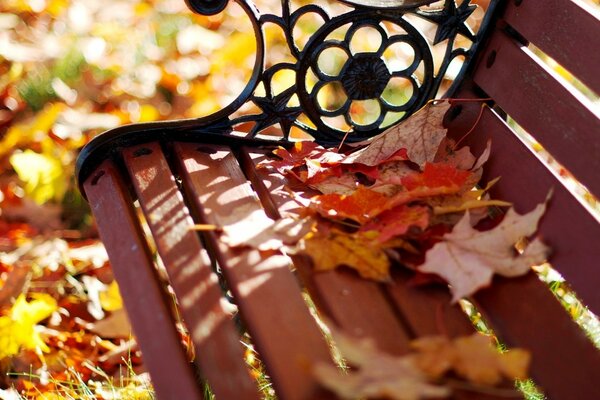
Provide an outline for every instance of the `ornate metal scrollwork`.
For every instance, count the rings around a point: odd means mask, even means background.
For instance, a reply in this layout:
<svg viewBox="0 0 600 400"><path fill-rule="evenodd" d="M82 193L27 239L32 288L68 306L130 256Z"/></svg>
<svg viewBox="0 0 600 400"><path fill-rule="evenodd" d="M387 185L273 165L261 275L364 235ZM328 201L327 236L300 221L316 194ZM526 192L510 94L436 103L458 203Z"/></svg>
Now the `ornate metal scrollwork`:
<svg viewBox="0 0 600 400"><path fill-rule="evenodd" d="M235 0L247 14L253 26L257 43L256 59L251 77L246 87L234 101L222 110L198 121L203 126L227 121L232 129L243 123L254 123L248 134L251 138L272 125L280 125L283 139L287 139L293 126L307 132L322 144L332 144L347 136L347 141L359 141L380 133L384 128L409 116L435 95L452 60L462 55L468 62L473 50L455 47L455 40L459 34L476 45L477 38L465 22L477 7L464 0L457 6L455 0L446 0L440 9L421 8L434 0L340 0L349 7L347 12L333 16L316 4L304 5L292 12L289 0L282 0L282 15L261 14L249 0ZM264 26L268 23L276 24L283 30L290 52L296 61L280 63L265 68L265 43ZM301 49L294 39L294 29L300 18L310 12L319 16L324 22ZM354 35L362 28L370 28L379 33L381 41L378 49L371 52L353 52L351 46ZM409 64L399 69L391 68L383 55L389 47L399 44L409 48L413 56ZM366 123L355 120L352 115L353 101L374 101L379 111L379 115ZM331 49L336 49L347 57L343 65L335 75L324 71L320 65L320 57ZM227 0L187 0L188 6L195 12L208 15L222 11L227 5ZM384 95L391 81L399 78L413 91L400 104L389 101ZM279 93L272 91L272 77L281 70L294 71L296 78L295 85ZM335 109L322 104L319 93L327 85L337 85L342 103ZM434 43L429 43L417 27L407 19L408 14L437 25ZM447 40L445 56L437 68L432 53L432 46ZM232 116L247 101L253 102L261 112L253 115ZM329 123L332 118L342 118L352 132ZM342 40L336 39L335 32L345 30ZM311 122L305 123L298 118L303 113ZM261 95L256 94L259 84L264 88ZM296 96L300 104L292 104L291 99ZM309 85L309 76L318 81ZM415 73L421 71L420 77Z"/></svg>

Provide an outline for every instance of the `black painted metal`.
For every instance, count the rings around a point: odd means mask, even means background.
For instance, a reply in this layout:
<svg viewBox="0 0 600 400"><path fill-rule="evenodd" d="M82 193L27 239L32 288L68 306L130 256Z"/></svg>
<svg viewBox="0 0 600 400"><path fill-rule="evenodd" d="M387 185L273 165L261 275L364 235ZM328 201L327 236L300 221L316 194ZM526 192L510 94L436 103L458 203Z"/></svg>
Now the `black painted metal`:
<svg viewBox="0 0 600 400"><path fill-rule="evenodd" d="M187 140L195 135L214 134L229 135L238 125L253 123L246 137L253 138L266 128L279 124L281 135L280 140L287 141L292 126L308 132L320 145L335 145L345 137L348 142L360 141L380 133L388 125L401 121L420 108L436 94L452 60L460 56L464 57L465 64L458 80L462 77L492 18L488 14L476 36L465 22L475 8L468 0L464 0L457 5L455 0L445 0L443 7L422 9L423 5L432 4L434 0L339 0L348 6L341 15L332 15L318 4L308 4L291 11L290 0L281 0L282 15L261 14L250 0L234 0L245 12L253 27L256 40L256 58L249 82L239 96L227 106L212 115L196 119L132 125L108 131L88 144L79 156L77 168L80 183L92 168L93 161L115 148L125 144L155 137ZM265 24L276 24L281 28L294 61L265 66L266 47L264 30ZM383 56L386 49L399 43L409 46L414 54L413 62L404 69L391 71ZM294 37L294 29L299 19L308 14L318 15L324 22L303 47L299 48ZM358 31L365 27L375 29L381 37L380 47L372 52L352 53L351 42ZM412 93L403 104L392 104L382 96L392 79L405 79L412 87ZM352 102L374 100L379 108L379 116L363 125L351 117ZM346 55L346 60L337 75L333 76L320 69L319 60L326 50L334 48ZM194 12L209 15L223 11L228 4L228 0L185 0ZM329 109L319 101L319 92L327 84L334 85L343 92L341 98L346 100L336 109ZM274 74L283 70L292 71L296 77L294 85L276 94L272 87ZM408 14L437 25L434 43L430 44L418 28L407 19ZM440 65L436 66L431 52L432 45L445 42L446 50ZM248 102L254 103L261 112L253 115L234 116L235 112ZM332 126L327 119L336 117L343 119L350 128L350 132ZM466 49L454 46L458 34L471 40L472 46ZM319 81L310 88L307 83L310 73ZM342 40L333 39L331 34L345 31ZM492 0L489 12L497 7L501 0ZM310 120L310 126L297 118L302 114ZM290 105L290 100L296 96L300 105ZM417 69L421 69L423 78L419 79L416 74ZM263 90L257 95L259 85ZM386 118L388 114L396 119ZM393 26L399 29L388 29Z"/></svg>

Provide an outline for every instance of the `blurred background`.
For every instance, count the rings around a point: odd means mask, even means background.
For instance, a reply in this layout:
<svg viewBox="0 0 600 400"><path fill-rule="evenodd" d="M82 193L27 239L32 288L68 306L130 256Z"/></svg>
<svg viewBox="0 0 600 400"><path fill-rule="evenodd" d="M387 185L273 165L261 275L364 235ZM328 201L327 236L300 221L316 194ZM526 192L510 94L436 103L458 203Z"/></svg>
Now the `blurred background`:
<svg viewBox="0 0 600 400"><path fill-rule="evenodd" d="M88 207L77 191L73 175L75 158L83 145L100 132L123 124L204 116L223 108L240 93L250 76L256 48L251 25L240 7L232 3L223 13L208 17L194 15L181 0L1 0L0 5L0 399L35 398L39 399L88 398L93 399L152 398L151 384L144 371L142 358L133 338L106 255L97 236ZM268 65L290 58L281 31L272 26L266 30ZM321 22L307 15L294 31L298 43L305 43ZM352 119L367 124L376 112L367 103L352 105ZM319 98L327 109L339 107L340 87L328 87ZM472 1L480 6L468 21L476 32L489 0ZM391 101L405 99L410 88L401 83L385 92ZM284 73L275 75L273 85L283 90L296 82L293 74ZM279 14L281 6L277 0L257 0L260 11ZM367 31L352 44L360 51L372 49L372 38ZM338 70L345 60L330 55L323 68ZM448 71L442 92L460 69L460 59ZM435 34L435 27L422 23L419 27L431 42ZM260 366L249 348L248 362L261 378ZM340 2L322 2L335 13L346 9ZM437 61L443 56L444 42L433 49ZM240 110L244 113L257 111L251 103ZM334 126L345 130L344 121L329 121ZM398 47L393 56L411 56ZM182 328L182 341L188 341Z"/></svg>

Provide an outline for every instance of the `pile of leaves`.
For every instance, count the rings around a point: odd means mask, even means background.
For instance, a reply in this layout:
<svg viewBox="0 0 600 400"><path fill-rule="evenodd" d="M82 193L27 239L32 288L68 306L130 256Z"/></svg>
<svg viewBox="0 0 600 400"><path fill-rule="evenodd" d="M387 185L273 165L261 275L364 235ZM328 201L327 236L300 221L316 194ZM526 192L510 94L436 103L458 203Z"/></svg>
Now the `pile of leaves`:
<svg viewBox="0 0 600 400"><path fill-rule="evenodd" d="M352 268L363 278L383 282L391 281L391 268L411 268L421 284L442 281L449 284L453 303L491 284L494 274L512 277L526 274L534 266L545 262L551 250L538 238L531 239L546 208L546 201L527 214L518 215L507 202L490 198L488 191L498 179L494 179L482 188L478 186L484 166L491 153L491 143L479 157L475 157L468 147L462 147L447 137L442 121L453 100L433 101L402 123L349 151L329 150L311 142L297 142L292 149L277 148L273 157L260 163L259 168L274 169L296 183L289 195L302 205L298 224L304 231L295 243L290 243L290 234L283 241L293 246L289 251L306 254L312 259L316 273L344 266ZM315 365L315 374L320 381L343 398L382 397L404 400L449 396L451 385L439 383L447 374L466 380L473 385L495 385L502 382L502 378L521 379L526 376L530 353L518 348L501 355L482 334L452 340L441 337L422 337L414 343L415 352L403 357L392 357L377 350L371 342L357 341L337 332L334 337L341 353L356 369L342 375L334 366ZM494 226L485 230L475 229L479 223ZM498 211L499 207L511 207L504 213Z"/></svg>
<svg viewBox="0 0 600 400"><path fill-rule="evenodd" d="M497 179L482 188L476 186L482 175L483 166L489 157L491 144L477 159L466 146L461 148L446 136L442 121L450 106L450 100L432 102L405 121L363 144L359 144L360 149L344 153L323 148L311 142L297 142L291 152L281 147L273 152L278 158L264 161L258 167L273 168L290 178L301 182L318 193L308 199L292 194L305 208L306 212L318 216L311 231L297 244L295 251L307 254L313 259L317 271L328 270L344 265L354 269L364 278L385 282L389 279L392 262L411 268L420 274L434 274L449 283L454 302L490 284L494 273L510 277L526 274L535 265L545 262L550 250L539 238L526 242L535 232L546 207L544 202L527 214L519 215L510 207L497 227L484 231L474 229L475 225L488 217L490 208L509 206L507 202L490 198L487 192Z"/></svg>

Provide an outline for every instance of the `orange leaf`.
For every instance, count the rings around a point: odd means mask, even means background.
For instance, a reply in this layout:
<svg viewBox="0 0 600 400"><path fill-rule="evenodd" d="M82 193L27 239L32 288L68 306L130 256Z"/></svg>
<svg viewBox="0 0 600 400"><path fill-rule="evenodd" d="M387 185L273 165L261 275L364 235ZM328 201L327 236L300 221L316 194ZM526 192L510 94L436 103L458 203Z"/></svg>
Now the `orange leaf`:
<svg viewBox="0 0 600 400"><path fill-rule="evenodd" d="M317 212L326 217L341 219L349 218L360 223L364 223L388 208L389 197L359 185L357 190L350 195L328 194L317 196L313 199L313 207Z"/></svg>
<svg viewBox="0 0 600 400"><path fill-rule="evenodd" d="M381 243L385 242L393 237L405 234L411 226L415 226L425 230L428 225L430 212L428 207L420 206L414 206L403 205L384 212L362 227L359 231L376 231L380 233L378 239Z"/></svg>
<svg viewBox="0 0 600 400"><path fill-rule="evenodd" d="M426 163L423 172L408 175L402 178L401 182L407 190L414 190L421 187L436 188L440 188L444 187L448 188L448 193L452 193L457 191L465 184L472 173L469 171L461 170L452 165L443 163Z"/></svg>

